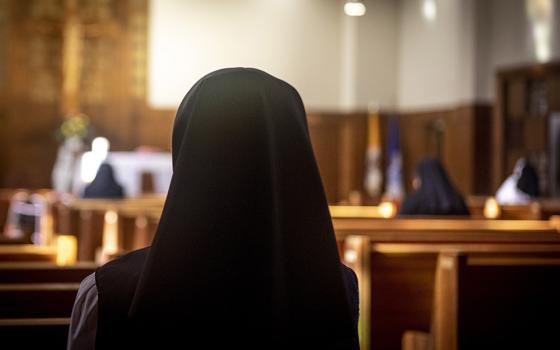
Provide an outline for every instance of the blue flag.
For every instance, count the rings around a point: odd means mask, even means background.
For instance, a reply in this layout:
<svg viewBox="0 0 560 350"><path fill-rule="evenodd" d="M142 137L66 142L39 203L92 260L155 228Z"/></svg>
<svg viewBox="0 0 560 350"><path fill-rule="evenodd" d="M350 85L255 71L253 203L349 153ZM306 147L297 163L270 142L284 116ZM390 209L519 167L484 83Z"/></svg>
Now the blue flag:
<svg viewBox="0 0 560 350"><path fill-rule="evenodd" d="M389 121L389 129L387 149L387 155L388 165L386 175L386 182L385 197L390 200L401 200L404 195L404 190L402 176L402 157L400 149L400 138L399 121L397 117L391 117Z"/></svg>

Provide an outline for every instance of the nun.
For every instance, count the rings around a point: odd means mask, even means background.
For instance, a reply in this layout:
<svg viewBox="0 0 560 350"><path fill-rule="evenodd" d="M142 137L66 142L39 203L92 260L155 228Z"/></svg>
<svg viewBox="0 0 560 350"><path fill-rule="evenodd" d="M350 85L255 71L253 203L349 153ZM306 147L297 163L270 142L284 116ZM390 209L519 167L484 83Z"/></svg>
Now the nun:
<svg viewBox="0 0 560 350"><path fill-rule="evenodd" d="M68 349L146 348L213 349L221 348L264 349L320 348L325 349L357 349L358 291L356 274L340 262L328 206L310 142L304 106L298 92L287 83L257 69L233 68L213 72L199 80L186 95L179 107L174 123L172 137L173 176L155 237L150 247L135 251L102 266L82 281L72 313Z"/></svg>
<svg viewBox="0 0 560 350"><path fill-rule="evenodd" d="M536 199L539 195L539 179L538 174L534 167L523 158L521 158L516 163L514 169L513 174L509 176L499 188L496 194L496 199L500 205L521 205L528 204Z"/></svg>
<svg viewBox="0 0 560 350"><path fill-rule="evenodd" d="M418 164L413 184L414 191L407 195L398 212L399 216L415 215L430 216L460 216L469 215L469 210L461 194L459 193L451 182L439 159L429 157L424 159Z"/></svg>
<svg viewBox="0 0 560 350"><path fill-rule="evenodd" d="M85 188L83 198L96 198L119 199L124 197L124 192L122 186L115 180L113 167L107 163L102 163L99 168L93 181Z"/></svg>

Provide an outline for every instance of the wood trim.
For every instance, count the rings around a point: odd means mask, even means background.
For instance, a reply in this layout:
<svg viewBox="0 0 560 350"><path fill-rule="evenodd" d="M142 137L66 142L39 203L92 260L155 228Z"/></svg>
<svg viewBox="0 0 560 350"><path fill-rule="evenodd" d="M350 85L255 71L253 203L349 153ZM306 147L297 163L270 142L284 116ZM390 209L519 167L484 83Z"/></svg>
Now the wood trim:
<svg viewBox="0 0 560 350"><path fill-rule="evenodd" d="M358 331L360 340L360 349L365 350L370 350L371 324L371 316L372 312L371 307L371 256L369 244L369 240L365 237L354 236L348 238L344 241L343 252L352 251L355 255L355 261L348 261L343 253L343 259L346 265L352 268L356 274L358 279L360 319L359 317Z"/></svg>
<svg viewBox="0 0 560 350"><path fill-rule="evenodd" d="M60 266L53 263L43 262L0 262L0 270L27 270L31 269L36 270L48 270L52 269L61 270L76 270L91 269L95 269L100 266L96 263L90 262L79 262L73 265L66 265Z"/></svg>
<svg viewBox="0 0 560 350"><path fill-rule="evenodd" d="M434 293L434 305L432 331L435 350L458 350L458 329L459 325L458 302L458 295L459 287L458 282L460 261L463 257L457 253L449 252L444 252L439 254L437 263L436 278Z"/></svg>
<svg viewBox="0 0 560 350"><path fill-rule="evenodd" d="M23 284L0 284L0 292L11 291L76 291L79 289L80 283L25 283Z"/></svg>
<svg viewBox="0 0 560 350"><path fill-rule="evenodd" d="M0 326L4 327L17 326L15 327L24 326L45 326L66 325L70 325L70 318L19 318L17 319L0 319Z"/></svg>
<svg viewBox="0 0 560 350"><path fill-rule="evenodd" d="M398 243L372 243L370 248L372 252L384 254L414 254L437 253L444 251L452 252L479 253L543 253L560 253L560 245L542 244L507 244L479 243L475 244L471 243L440 244Z"/></svg>

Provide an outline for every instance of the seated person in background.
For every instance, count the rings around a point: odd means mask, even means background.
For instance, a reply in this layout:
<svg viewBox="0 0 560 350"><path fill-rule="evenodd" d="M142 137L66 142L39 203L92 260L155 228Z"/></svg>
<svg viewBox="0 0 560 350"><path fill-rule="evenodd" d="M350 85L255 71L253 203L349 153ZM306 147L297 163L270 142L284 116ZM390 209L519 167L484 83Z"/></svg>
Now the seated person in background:
<svg viewBox="0 0 560 350"><path fill-rule="evenodd" d="M10 239L18 239L26 243L31 242L33 233L40 231L37 226L41 213L38 209L41 208L38 204L28 192L21 191L14 194L11 199L4 228L4 236Z"/></svg>
<svg viewBox="0 0 560 350"><path fill-rule="evenodd" d="M469 210L462 196L454 187L439 160L432 158L426 158L418 164L413 184L414 191L406 196L404 201L399 210L398 215L424 215L428 216L451 215L469 215Z"/></svg>
<svg viewBox="0 0 560 350"><path fill-rule="evenodd" d="M124 192L122 186L118 184L114 177L114 172L112 166L107 163L104 163L100 165L95 178L89 185L87 185L84 191L83 198L103 198L118 199L124 197Z"/></svg>
<svg viewBox="0 0 560 350"><path fill-rule="evenodd" d="M329 210L310 142L304 106L297 91L287 83L256 69L235 68L216 71L202 78L188 93L179 107L173 127L172 142L173 176L157 232L151 247L135 251L99 268L82 282L73 310L69 335L69 348L79 349L96 348L261 349L357 349L358 290L356 277L352 270L340 263Z"/></svg>
<svg viewBox="0 0 560 350"><path fill-rule="evenodd" d="M504 205L518 205L527 204L536 199L539 195L539 180L537 172L523 157L516 162L513 174L509 176L499 188L496 194L496 199L499 204Z"/></svg>

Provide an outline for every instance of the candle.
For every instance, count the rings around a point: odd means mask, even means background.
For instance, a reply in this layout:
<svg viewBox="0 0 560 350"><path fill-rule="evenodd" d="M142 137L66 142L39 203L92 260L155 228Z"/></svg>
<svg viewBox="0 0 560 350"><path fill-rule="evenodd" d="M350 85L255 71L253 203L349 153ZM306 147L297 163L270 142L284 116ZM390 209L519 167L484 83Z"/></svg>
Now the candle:
<svg viewBox="0 0 560 350"><path fill-rule="evenodd" d="M111 255L117 253L118 249L118 214L114 211L106 211L104 218L103 241L103 254L107 255Z"/></svg>
<svg viewBox="0 0 560 350"><path fill-rule="evenodd" d="M57 265L62 266L75 264L77 259L77 240L75 236L69 235L61 235L57 237L57 257L56 261Z"/></svg>
<svg viewBox="0 0 560 350"><path fill-rule="evenodd" d="M484 210L484 216L488 219L496 219L500 216L501 212L501 209L498 203L494 197L490 197L485 201Z"/></svg>
<svg viewBox="0 0 560 350"><path fill-rule="evenodd" d="M386 201L379 204L378 210L381 217L386 218L390 218L394 217L396 213L396 209L394 204L391 202Z"/></svg>

